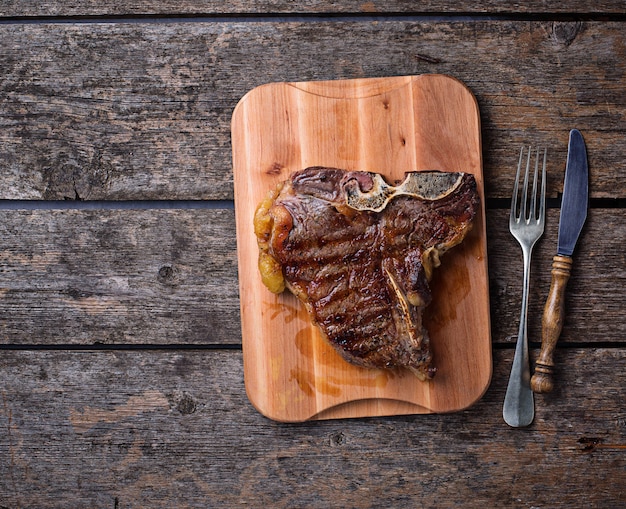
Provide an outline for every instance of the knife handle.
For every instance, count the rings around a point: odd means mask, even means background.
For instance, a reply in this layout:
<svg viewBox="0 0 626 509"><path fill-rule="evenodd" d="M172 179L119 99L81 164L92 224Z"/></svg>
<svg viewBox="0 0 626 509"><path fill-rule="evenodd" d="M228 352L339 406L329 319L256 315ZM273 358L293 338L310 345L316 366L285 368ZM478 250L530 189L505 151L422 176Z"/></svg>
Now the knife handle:
<svg viewBox="0 0 626 509"><path fill-rule="evenodd" d="M537 393L546 393L551 391L554 385L553 381L554 365L553 356L556 345L562 330L565 313L565 289L570 276L573 261L572 257L557 255L553 258L551 286L544 310L542 321L542 340L541 351L535 367L535 371L531 380L531 389Z"/></svg>

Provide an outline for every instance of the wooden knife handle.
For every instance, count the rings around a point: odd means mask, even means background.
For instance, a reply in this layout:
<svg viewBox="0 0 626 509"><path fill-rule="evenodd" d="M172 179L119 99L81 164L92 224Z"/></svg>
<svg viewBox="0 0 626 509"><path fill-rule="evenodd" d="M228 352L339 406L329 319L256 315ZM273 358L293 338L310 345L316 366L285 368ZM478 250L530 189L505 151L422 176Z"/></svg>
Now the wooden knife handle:
<svg viewBox="0 0 626 509"><path fill-rule="evenodd" d="M551 275L552 275L551 286L544 310L542 321L542 343L540 355L536 363L534 375L531 380L531 389L537 393L546 393L551 391L554 385L553 380L554 366L553 355L557 342L562 330L565 313L565 289L570 276L573 261L571 257L556 255L553 259Z"/></svg>

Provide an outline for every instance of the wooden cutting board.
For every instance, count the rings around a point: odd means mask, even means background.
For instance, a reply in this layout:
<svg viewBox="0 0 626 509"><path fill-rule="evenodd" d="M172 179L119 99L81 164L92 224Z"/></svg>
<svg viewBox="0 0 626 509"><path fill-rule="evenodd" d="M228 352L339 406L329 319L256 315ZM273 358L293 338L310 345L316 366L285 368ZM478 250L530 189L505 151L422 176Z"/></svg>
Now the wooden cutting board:
<svg viewBox="0 0 626 509"><path fill-rule="evenodd" d="M255 88L241 99L232 117L232 137L245 387L250 401L264 416L281 421L291 421L400 414L449 412L467 408L481 397L489 385L492 367L484 206L465 242L445 255L431 283L434 298L425 315L438 372L431 382L420 382L411 372L367 369L348 364L323 339L298 300L288 292L276 297L263 286L257 268L258 251L253 229L254 209L268 191L292 172L316 165L383 173L390 182L403 178L405 171L435 170L471 172L475 175L484 205L479 113L475 97L461 82L443 75L414 76L320 82L274 83Z"/></svg>

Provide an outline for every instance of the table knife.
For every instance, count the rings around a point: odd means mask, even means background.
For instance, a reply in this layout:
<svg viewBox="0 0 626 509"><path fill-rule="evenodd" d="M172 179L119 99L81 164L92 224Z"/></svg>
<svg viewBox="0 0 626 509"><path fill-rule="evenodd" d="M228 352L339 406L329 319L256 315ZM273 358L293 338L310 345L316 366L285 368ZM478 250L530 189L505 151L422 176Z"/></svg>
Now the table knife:
<svg viewBox="0 0 626 509"><path fill-rule="evenodd" d="M551 284L542 319L542 341L541 350L531 382L531 389L537 393L546 393L552 391L554 384L553 380L554 366L553 354L563 326L565 311L565 289L570 276L573 261L572 254L587 216L588 202L588 169L586 149L584 139L577 129L570 130L566 169L559 223L557 255L553 259L551 275Z"/></svg>

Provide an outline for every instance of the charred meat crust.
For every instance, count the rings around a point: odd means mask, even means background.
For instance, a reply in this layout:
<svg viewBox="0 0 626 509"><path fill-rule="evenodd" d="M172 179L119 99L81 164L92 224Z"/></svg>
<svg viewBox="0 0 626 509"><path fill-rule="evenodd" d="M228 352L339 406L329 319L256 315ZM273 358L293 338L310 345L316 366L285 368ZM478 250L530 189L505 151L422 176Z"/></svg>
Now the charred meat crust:
<svg viewBox="0 0 626 509"><path fill-rule="evenodd" d="M260 249L259 266L263 281L270 290L279 293L286 287L303 302L313 321L344 359L357 365L375 368L408 367L422 379L430 379L434 374L428 334L422 323L422 315L431 298L429 282L442 254L463 240L478 210L479 200L474 177L470 174L435 172L407 173L403 182L391 187L379 174L367 172L348 172L334 168L310 167L297 173L273 190L259 206L255 218L255 231Z"/></svg>

